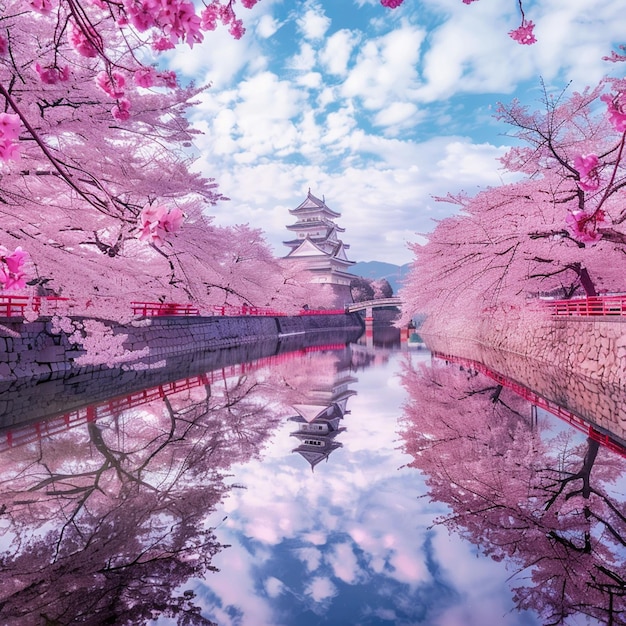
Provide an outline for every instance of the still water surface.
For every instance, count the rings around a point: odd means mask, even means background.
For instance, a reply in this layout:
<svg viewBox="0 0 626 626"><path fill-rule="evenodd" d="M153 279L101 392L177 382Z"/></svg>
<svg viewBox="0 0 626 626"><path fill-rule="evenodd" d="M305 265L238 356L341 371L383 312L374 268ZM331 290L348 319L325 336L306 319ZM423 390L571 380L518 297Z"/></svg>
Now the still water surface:
<svg viewBox="0 0 626 626"><path fill-rule="evenodd" d="M601 448L482 375L429 357L427 352L352 346L313 350L219 370L125 408L101 410L97 417L53 436L2 450L2 590L0 594L0 624L174 624L179 617L222 626L405 625L446 625L625 624L626 459ZM193 590L196 613L183 590Z"/></svg>

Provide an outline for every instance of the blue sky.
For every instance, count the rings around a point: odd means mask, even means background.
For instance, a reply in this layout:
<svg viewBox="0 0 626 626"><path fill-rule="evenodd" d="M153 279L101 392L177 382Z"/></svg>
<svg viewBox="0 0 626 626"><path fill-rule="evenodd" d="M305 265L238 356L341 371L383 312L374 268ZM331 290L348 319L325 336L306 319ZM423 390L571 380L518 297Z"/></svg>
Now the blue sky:
<svg viewBox="0 0 626 626"><path fill-rule="evenodd" d="M515 0L481 0L468 6L457 0L408 0L397 10L384 9L377 0L262 0L250 11L237 6L248 33L235 42L223 28L208 34L202 45L178 48L167 60L185 78L212 85L192 113L193 124L205 133L195 141L200 155L195 168L214 178L231 201L215 208L217 224L247 223L264 230L277 255L286 255L288 212L303 200L309 188L343 216L337 222L346 229L343 240L350 245L350 257L357 261L378 260L401 264L412 260L406 242L420 240L418 233L428 233L453 208L433 201L431 197L464 190L471 193L506 180L497 160L512 140L504 135L508 129L491 117L497 102L517 98L530 104L540 99L540 76L550 88L561 89L571 80L573 90L596 84L607 71L621 70L601 60L625 32L622 0L546 0L525 3L526 16L535 22L538 44L520 47L506 33L520 24Z"/></svg>

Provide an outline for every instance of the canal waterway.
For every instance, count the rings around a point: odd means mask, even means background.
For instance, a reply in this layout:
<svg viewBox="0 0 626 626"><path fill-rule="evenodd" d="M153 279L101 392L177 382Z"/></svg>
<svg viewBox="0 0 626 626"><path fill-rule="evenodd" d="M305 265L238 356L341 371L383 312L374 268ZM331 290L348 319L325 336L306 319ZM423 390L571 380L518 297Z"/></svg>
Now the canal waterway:
<svg viewBox="0 0 626 626"><path fill-rule="evenodd" d="M604 447L477 370L389 341L344 344L338 340L234 364L232 354L218 367L147 388L2 431L0 623L9 625L68 624L136 624L215 623L221 626L408 625L626 624L624 576L626 569L626 457Z"/></svg>

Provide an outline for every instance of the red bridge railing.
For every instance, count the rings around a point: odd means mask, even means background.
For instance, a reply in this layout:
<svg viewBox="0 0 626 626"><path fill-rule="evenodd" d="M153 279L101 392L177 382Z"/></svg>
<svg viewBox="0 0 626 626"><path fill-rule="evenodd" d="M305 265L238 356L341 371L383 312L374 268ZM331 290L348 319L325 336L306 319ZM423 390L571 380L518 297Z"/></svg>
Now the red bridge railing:
<svg viewBox="0 0 626 626"><path fill-rule="evenodd" d="M553 316L626 316L626 295L616 295L614 296L602 296L565 300L552 300L542 301L542 305L549 310Z"/></svg>
<svg viewBox="0 0 626 626"><path fill-rule="evenodd" d="M152 316L196 316L200 314L198 307L188 303L184 304L165 302L130 302L134 315L149 317Z"/></svg>
<svg viewBox="0 0 626 626"><path fill-rule="evenodd" d="M610 435L599 431L592 424L581 417L551 401L539 395L530 389L496 372L480 362L452 355L436 352L432 352L434 357L469 367L484 374L504 387L508 388L530 402L554 415L610 450L626 458L626 447Z"/></svg>
<svg viewBox="0 0 626 626"><path fill-rule="evenodd" d="M0 318L24 318L29 309L38 314L42 311L42 306L45 302L47 312L55 312L62 302L74 303L68 298L49 296L38 296L0 295ZM130 303L133 315L146 317L159 316L197 316L202 315L200 309L197 305L190 303L160 302L146 302L134 301ZM289 314L267 307L256 307L245 305L240 306L222 305L214 305L210 311L209 315L231 316L285 316ZM330 315L345 314L345 309L302 309L296 314L305 316L318 315Z"/></svg>

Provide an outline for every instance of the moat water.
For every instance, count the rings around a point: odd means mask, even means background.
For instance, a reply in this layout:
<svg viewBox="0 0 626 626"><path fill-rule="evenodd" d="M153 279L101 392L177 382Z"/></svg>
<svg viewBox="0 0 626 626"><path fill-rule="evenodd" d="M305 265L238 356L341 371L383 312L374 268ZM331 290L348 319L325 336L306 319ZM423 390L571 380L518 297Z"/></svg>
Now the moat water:
<svg viewBox="0 0 626 626"><path fill-rule="evenodd" d="M426 350L405 348L392 341L376 346L336 342L190 376L18 428L2 431L0 503L0 624L217 624L221 626L408 625L626 624L626 457L607 449L478 372L433 358Z"/></svg>

